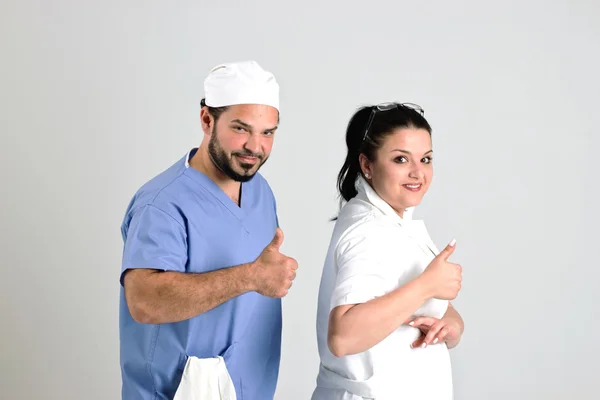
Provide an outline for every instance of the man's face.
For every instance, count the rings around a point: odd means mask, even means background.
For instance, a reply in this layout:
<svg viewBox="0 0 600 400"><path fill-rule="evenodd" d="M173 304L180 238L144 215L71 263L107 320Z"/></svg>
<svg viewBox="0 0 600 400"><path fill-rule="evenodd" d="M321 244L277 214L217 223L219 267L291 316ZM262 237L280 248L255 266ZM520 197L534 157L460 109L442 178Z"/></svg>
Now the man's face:
<svg viewBox="0 0 600 400"><path fill-rule="evenodd" d="M251 179L254 175L267 160L271 151L275 132L278 125L279 113L274 107L263 105L233 105L221 114L213 127L208 147L210 156L213 162L225 175L238 182L245 182Z"/></svg>

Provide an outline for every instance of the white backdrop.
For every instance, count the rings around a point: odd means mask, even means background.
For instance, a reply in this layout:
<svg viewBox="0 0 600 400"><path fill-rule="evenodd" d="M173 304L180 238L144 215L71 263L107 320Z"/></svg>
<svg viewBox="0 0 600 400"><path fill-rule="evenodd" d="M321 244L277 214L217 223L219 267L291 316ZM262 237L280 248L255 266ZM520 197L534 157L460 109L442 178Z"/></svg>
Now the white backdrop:
<svg viewBox="0 0 600 400"><path fill-rule="evenodd" d="M118 281L122 245L118 226L133 191L201 142L198 114L203 80L213 64L251 58L275 73L282 90L282 121L271 158L263 170L277 196L280 221L286 236L282 250L300 261L299 276L284 303L284 344L277 400L308 399L313 389L318 366L314 323L319 279L337 205L335 179L345 155L344 132L348 119L360 104L395 100L420 103L434 129L435 179L418 216L423 217L438 247L454 237L459 241L453 259L464 266L464 287L455 304L467 323L462 344L452 352L457 399L598 399L600 346L598 234L598 96L600 92L600 2L579 0L482 2L472 1L287 2L147 1L2 0L0 11L0 125L2 153L0 316L0 399L117 399L121 393L118 351Z"/></svg>

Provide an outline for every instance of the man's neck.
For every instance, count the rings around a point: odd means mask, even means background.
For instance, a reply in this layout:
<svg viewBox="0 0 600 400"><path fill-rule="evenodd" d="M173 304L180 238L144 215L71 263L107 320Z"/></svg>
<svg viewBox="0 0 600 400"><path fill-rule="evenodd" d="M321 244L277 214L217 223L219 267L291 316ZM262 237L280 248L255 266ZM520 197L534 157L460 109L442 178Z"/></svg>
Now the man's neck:
<svg viewBox="0 0 600 400"><path fill-rule="evenodd" d="M239 206L241 182L235 181L226 175L219 169L216 166L211 159L207 147L201 146L189 161L189 166L199 171L205 175L221 188L224 192L229 197Z"/></svg>

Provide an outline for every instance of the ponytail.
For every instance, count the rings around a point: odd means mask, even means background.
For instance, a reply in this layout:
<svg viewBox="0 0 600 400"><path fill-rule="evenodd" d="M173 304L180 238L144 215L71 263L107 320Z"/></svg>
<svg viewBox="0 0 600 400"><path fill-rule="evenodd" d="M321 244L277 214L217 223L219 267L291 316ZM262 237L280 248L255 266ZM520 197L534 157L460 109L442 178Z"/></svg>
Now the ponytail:
<svg viewBox="0 0 600 400"><path fill-rule="evenodd" d="M363 141L364 133L372 107L363 107L356 112L349 122L346 133L347 156L338 174L337 181L337 186L340 197L340 207L344 201L348 202L358 194L355 184L357 179L362 173L359 158L360 154L364 152L363 147ZM370 156L370 151L365 154ZM369 142L368 138L365 142Z"/></svg>
<svg viewBox="0 0 600 400"><path fill-rule="evenodd" d="M358 193L355 184L358 177L362 172L359 160L359 157L349 152L343 165L338 175L337 184L340 197L346 202L355 197Z"/></svg>

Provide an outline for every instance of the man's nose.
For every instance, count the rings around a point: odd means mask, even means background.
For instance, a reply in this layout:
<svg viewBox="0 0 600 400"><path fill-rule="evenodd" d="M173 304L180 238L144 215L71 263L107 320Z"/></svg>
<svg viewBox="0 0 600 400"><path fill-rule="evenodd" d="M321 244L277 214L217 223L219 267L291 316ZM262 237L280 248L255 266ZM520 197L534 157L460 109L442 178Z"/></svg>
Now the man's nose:
<svg viewBox="0 0 600 400"><path fill-rule="evenodd" d="M253 154L257 154L260 153L261 146L260 139L257 135L252 134L250 135L249 135L248 139L244 146L245 149Z"/></svg>

